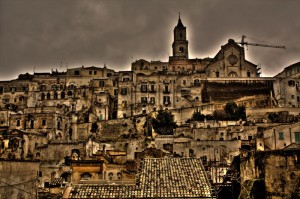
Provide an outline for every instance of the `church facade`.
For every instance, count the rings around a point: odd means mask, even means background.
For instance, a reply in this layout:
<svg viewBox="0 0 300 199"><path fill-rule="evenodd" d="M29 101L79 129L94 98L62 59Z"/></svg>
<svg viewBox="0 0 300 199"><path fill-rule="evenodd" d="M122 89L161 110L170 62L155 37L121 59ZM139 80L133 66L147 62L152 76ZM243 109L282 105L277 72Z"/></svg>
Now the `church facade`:
<svg viewBox="0 0 300 199"><path fill-rule="evenodd" d="M256 99L265 106L269 106L271 85L274 80L273 78L264 78L260 77L259 69L256 65L245 59L245 55L244 48L230 38L227 44L223 45L214 58L194 59L190 59L188 46L189 42L187 39L186 28L183 24L180 16L178 22L174 29L173 34L174 38L172 46L173 54L169 58L168 62L154 61L149 61L142 59L137 60L133 62L130 73L133 78L125 85L119 84L121 90L126 88L129 92L123 95L118 96L118 107L122 107L118 111L118 118L147 113L157 110L160 106L170 109L180 109L190 107L198 107L204 112L210 113L217 108L221 108L227 100L241 100L242 96L249 96L242 103L247 106L256 106ZM228 93L229 90L231 97L216 96L220 93ZM245 90L244 84L249 92L245 94ZM209 103L214 102L213 108Z"/></svg>

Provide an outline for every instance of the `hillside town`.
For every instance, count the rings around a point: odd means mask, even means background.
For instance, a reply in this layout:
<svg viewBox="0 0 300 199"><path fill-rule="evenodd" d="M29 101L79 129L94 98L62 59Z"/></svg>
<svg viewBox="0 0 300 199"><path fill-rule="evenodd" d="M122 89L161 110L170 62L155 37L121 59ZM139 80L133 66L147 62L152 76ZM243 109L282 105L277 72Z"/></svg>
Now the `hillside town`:
<svg viewBox="0 0 300 199"><path fill-rule="evenodd" d="M245 58L245 45L230 38L212 57L189 59L189 42L187 36L187 29L179 16L173 33L172 54L166 61L138 59L133 62L129 71L116 71L108 66L81 66L63 71L54 69L50 72L20 74L16 80L0 81L0 198L21 198L25 199L38 198L204 198L245 198L266 199L300 198L300 62L287 66L275 77L261 77L260 67Z"/></svg>

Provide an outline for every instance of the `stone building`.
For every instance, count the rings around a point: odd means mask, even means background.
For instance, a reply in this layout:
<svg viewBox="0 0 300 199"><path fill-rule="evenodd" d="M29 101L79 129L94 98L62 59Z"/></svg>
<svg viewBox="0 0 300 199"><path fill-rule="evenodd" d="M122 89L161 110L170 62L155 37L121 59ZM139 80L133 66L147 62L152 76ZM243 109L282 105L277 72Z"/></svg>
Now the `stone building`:
<svg viewBox="0 0 300 199"><path fill-rule="evenodd" d="M274 83L274 98L278 104L279 107L300 107L300 62L291 65L285 68L282 72L275 76L276 77L276 81Z"/></svg>

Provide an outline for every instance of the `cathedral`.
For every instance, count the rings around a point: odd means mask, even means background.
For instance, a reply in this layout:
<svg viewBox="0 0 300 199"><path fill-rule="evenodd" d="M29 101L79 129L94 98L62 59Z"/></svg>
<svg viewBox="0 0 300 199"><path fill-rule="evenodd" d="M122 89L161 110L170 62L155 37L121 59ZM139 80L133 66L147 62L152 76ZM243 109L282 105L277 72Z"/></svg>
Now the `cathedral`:
<svg viewBox="0 0 300 199"><path fill-rule="evenodd" d="M118 110L118 118L122 117L131 116L135 114L148 113L155 110L161 105L166 108L171 109L185 109L189 107L197 107L204 112L210 113L214 110L222 107L224 103L230 100L237 100L245 106L269 106L269 96L273 78L264 78L260 77L260 68L245 59L245 55L244 48L230 38L227 44L223 45L214 58L194 59L189 59L189 53L186 29L180 17L173 33L174 38L172 46L173 53L168 62L154 61L149 61L140 59L132 63L132 71L124 73L132 78L124 87L120 83L120 89L128 91L125 95L119 95L118 100L118 104L121 110ZM247 95L248 97L241 99Z"/></svg>

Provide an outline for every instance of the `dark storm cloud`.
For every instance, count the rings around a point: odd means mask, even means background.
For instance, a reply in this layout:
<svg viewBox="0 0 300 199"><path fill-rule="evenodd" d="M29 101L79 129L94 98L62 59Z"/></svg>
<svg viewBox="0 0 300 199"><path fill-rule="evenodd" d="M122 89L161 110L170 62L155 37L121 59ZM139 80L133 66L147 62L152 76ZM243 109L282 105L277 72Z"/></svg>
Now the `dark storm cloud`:
<svg viewBox="0 0 300 199"><path fill-rule="evenodd" d="M36 71L44 71L48 72L52 69L64 70L68 67L78 67L82 65L91 66L103 66L104 63L115 70L130 70L130 61L141 58L166 61L171 53L171 48L173 29L177 22L179 10L181 14L183 22L187 28L190 51L190 57L213 57L229 38L239 40L243 34L266 41L287 46L285 50L249 46L246 55L249 61L262 66L263 75L274 75L290 64L299 61L300 41L298 34L300 30L300 21L297 15L300 2L295 0L288 0L284 1L278 0L248 0L244 1L234 0L202 0L196 1L162 0L151 0L147 1L135 0L113 0L109 1L93 0L86 1L80 0L0 0L0 79L8 79L15 78L19 73L33 72L34 66Z"/></svg>

